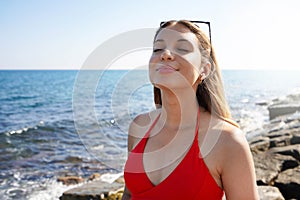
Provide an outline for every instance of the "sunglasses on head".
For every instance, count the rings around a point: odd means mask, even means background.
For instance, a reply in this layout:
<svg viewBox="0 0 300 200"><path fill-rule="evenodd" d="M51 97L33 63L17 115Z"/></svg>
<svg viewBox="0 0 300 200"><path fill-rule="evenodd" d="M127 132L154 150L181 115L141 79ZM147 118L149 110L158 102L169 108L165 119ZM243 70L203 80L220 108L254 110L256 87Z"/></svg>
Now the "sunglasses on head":
<svg viewBox="0 0 300 200"><path fill-rule="evenodd" d="M187 20L188 21L192 23L199 28L201 28L196 24L204 24L208 25L209 31L209 38L210 44L212 44L211 37L211 31L210 22L205 21L201 21ZM168 22L166 21L164 21L160 23L160 27L161 27L166 23ZM212 49L212 46L211 47Z"/></svg>

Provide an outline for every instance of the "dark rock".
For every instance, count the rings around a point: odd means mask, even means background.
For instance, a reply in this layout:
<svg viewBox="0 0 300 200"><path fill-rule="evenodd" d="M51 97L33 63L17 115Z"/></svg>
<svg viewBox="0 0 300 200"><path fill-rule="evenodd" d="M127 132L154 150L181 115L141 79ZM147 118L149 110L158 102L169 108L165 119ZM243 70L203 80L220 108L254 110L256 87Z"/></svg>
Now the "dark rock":
<svg viewBox="0 0 300 200"><path fill-rule="evenodd" d="M300 104L276 104L268 107L270 120L271 120L279 116L295 113L297 110L299 113L300 109Z"/></svg>
<svg viewBox="0 0 300 200"><path fill-rule="evenodd" d="M300 128L300 124L299 120L294 120L288 123L286 123L287 127L287 129L295 129Z"/></svg>
<svg viewBox="0 0 300 200"><path fill-rule="evenodd" d="M292 144L300 144L300 129L296 129L298 130L294 130L291 134L292 134L291 143Z"/></svg>
<svg viewBox="0 0 300 200"><path fill-rule="evenodd" d="M271 140L267 137L259 136L254 138L250 141L249 142L251 151L254 152L258 153L259 152L263 152L269 149L270 144L269 140Z"/></svg>
<svg viewBox="0 0 300 200"><path fill-rule="evenodd" d="M289 161L288 159L284 160L282 164L281 171L285 171L285 170L294 168L298 166L299 166L299 162L291 157L290 157Z"/></svg>
<svg viewBox="0 0 300 200"><path fill-rule="evenodd" d="M270 186L259 186L258 188L259 196L261 200L284 200L284 199L278 188Z"/></svg>
<svg viewBox="0 0 300 200"><path fill-rule="evenodd" d="M259 185L273 185L275 180L279 174L281 172L285 170L299 166L299 162L293 157L289 155L287 155L277 154L276 152L266 151L268 152L253 153L253 158L255 166L256 176L258 186Z"/></svg>
<svg viewBox="0 0 300 200"><path fill-rule="evenodd" d="M298 94L291 94L287 96L284 98L279 99L279 98L273 100L271 105L268 107L270 118L271 119L273 119L279 116L295 113L295 112L300 111L300 93Z"/></svg>
<svg viewBox="0 0 300 200"><path fill-rule="evenodd" d="M251 146L257 143L264 141L269 141L269 137L261 136L257 136L253 138L251 138L248 142L250 146Z"/></svg>
<svg viewBox="0 0 300 200"><path fill-rule="evenodd" d="M283 172L281 172L275 181L275 186L278 187L281 192L285 198L286 199L300 199L300 166L296 167L298 168L289 169Z"/></svg>
<svg viewBox="0 0 300 200"><path fill-rule="evenodd" d="M260 102L256 102L255 105L264 106L270 105L269 104L269 102L267 101L258 101Z"/></svg>
<svg viewBox="0 0 300 200"><path fill-rule="evenodd" d="M279 129L279 131L268 133L264 136L267 137L271 139L280 137L284 136L288 136L292 137L290 133L288 131L284 130L280 131Z"/></svg>
<svg viewBox="0 0 300 200"><path fill-rule="evenodd" d="M300 161L300 144L295 144L297 145L292 145L281 147L275 147L270 149L269 152L269 153L273 153L285 155L289 155L295 158L296 160Z"/></svg>
<svg viewBox="0 0 300 200"><path fill-rule="evenodd" d="M101 174L97 173L93 173L95 174L92 174L89 178L90 181L98 179L101 177Z"/></svg>
<svg viewBox="0 0 300 200"><path fill-rule="evenodd" d="M274 137L270 139L270 146L268 147L272 148L275 147L279 147L286 146L291 144L291 140L293 136L289 134L284 134L286 135L278 135L278 137Z"/></svg>
<svg viewBox="0 0 300 200"><path fill-rule="evenodd" d="M285 118L284 122L288 124L293 123L297 123L298 122L299 124L300 117L299 113L296 112L296 113Z"/></svg>
<svg viewBox="0 0 300 200"><path fill-rule="evenodd" d="M114 182L111 184L104 182L100 180L96 180L85 184L81 186L71 189L63 193L63 194L60 198L60 200L91 200L108 199L111 194L115 194L118 193L113 191L118 191L122 189L119 189L124 187L124 185L116 182Z"/></svg>
<svg viewBox="0 0 300 200"><path fill-rule="evenodd" d="M82 163L83 161L83 159L79 157L73 156L67 156L69 157L65 158L64 162L75 163Z"/></svg>
<svg viewBox="0 0 300 200"><path fill-rule="evenodd" d="M284 130L286 124L282 121L278 123L273 123L272 126L271 124L269 128L267 128L268 132L268 134L275 132L277 133L278 132Z"/></svg>
<svg viewBox="0 0 300 200"><path fill-rule="evenodd" d="M121 188L115 191L110 192L109 196L105 199L108 200L121 200L124 192L124 187Z"/></svg>
<svg viewBox="0 0 300 200"><path fill-rule="evenodd" d="M75 176L67 176L65 177L60 177L56 180L59 182L61 182L65 185L72 185L84 182L85 180L83 178Z"/></svg>
<svg viewBox="0 0 300 200"><path fill-rule="evenodd" d="M119 177L119 178L115 180L115 182L123 184L125 184L124 176L123 176Z"/></svg>
<svg viewBox="0 0 300 200"><path fill-rule="evenodd" d="M274 157L264 153L260 153L258 154L254 154L253 156L255 167L257 184L260 185L273 185L273 182L278 175L281 170L282 163L280 160L272 158Z"/></svg>
<svg viewBox="0 0 300 200"><path fill-rule="evenodd" d="M277 124L283 121L283 123L286 118L286 117L283 116L282 117L278 117L274 119L270 120L270 124L269 125ZM267 128L270 129L270 127Z"/></svg>

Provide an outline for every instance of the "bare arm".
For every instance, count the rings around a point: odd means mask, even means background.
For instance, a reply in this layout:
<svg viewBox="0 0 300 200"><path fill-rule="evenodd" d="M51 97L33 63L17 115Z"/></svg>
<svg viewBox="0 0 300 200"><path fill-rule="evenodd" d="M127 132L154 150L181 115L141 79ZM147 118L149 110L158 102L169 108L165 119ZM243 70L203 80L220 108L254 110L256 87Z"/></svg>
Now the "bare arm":
<svg viewBox="0 0 300 200"><path fill-rule="evenodd" d="M125 184L124 190L123 197L122 195L122 200L131 200L131 194L129 190L127 188ZM131 137L129 133L128 136L128 153L132 150L134 139L132 136Z"/></svg>
<svg viewBox="0 0 300 200"><path fill-rule="evenodd" d="M255 171L254 166L252 155L250 151L248 143L246 139L243 134L239 131L235 131L235 133L228 133L225 139L224 156L222 167L221 177L227 200L241 200L239 199L248 200L259 200L257 188L256 183Z"/></svg>
<svg viewBox="0 0 300 200"><path fill-rule="evenodd" d="M147 113L139 115L133 120L129 127L128 134L128 153L132 151L132 150L139 142L144 136L146 132L149 128L153 122L151 119L155 119L158 115L160 113L156 111L152 113ZM122 198L122 200L130 200L131 198L131 193L125 185L124 192Z"/></svg>
<svg viewBox="0 0 300 200"><path fill-rule="evenodd" d="M140 125L138 124L144 123L143 115L139 115L141 116L137 116L130 125L129 127L128 134L128 155L130 151L131 152L134 147L138 142L141 139L139 135L138 134L140 131ZM122 200L131 200L131 193L125 185L124 192L122 198Z"/></svg>

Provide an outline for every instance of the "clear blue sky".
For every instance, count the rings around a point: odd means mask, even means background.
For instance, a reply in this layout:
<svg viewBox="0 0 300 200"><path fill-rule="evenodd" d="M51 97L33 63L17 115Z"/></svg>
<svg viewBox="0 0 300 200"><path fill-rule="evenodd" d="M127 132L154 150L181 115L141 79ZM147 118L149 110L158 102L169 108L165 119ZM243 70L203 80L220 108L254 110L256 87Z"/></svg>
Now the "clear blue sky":
<svg viewBox="0 0 300 200"><path fill-rule="evenodd" d="M182 19L207 20L211 22L212 28L212 39L221 68L226 69L232 68L239 69L245 68L256 69L300 69L299 51L300 43L300 28L299 24L300 16L300 0L294 0L208 0L162 0L152 1L130 0L126 1L70 0L0 0L0 69L79 69L92 51L102 43L110 38L123 32L141 28L156 28L160 21L171 19ZM141 59L148 59L141 56Z"/></svg>

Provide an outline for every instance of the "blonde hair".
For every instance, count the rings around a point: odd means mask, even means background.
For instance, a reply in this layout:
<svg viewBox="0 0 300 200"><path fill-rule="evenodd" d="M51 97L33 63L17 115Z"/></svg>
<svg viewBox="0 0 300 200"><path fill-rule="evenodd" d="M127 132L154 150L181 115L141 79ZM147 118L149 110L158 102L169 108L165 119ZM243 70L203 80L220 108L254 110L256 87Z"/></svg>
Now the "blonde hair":
<svg viewBox="0 0 300 200"><path fill-rule="evenodd" d="M216 58L214 50L211 45L209 40L205 34L198 26L191 22L185 20L175 21L174 20L163 23L157 31L154 38L155 39L158 33L164 28L178 24L182 25L189 29L191 32L195 34L199 41L199 47L201 54L203 58L201 63L209 61L211 65L211 71L209 75L200 83L199 83L197 88L196 93L197 100L199 105L212 114L226 121L235 126L239 127L238 124L231 119L231 115L229 107L225 97L224 89L221 74ZM154 87L154 101L157 107L161 107L162 103L160 88Z"/></svg>

